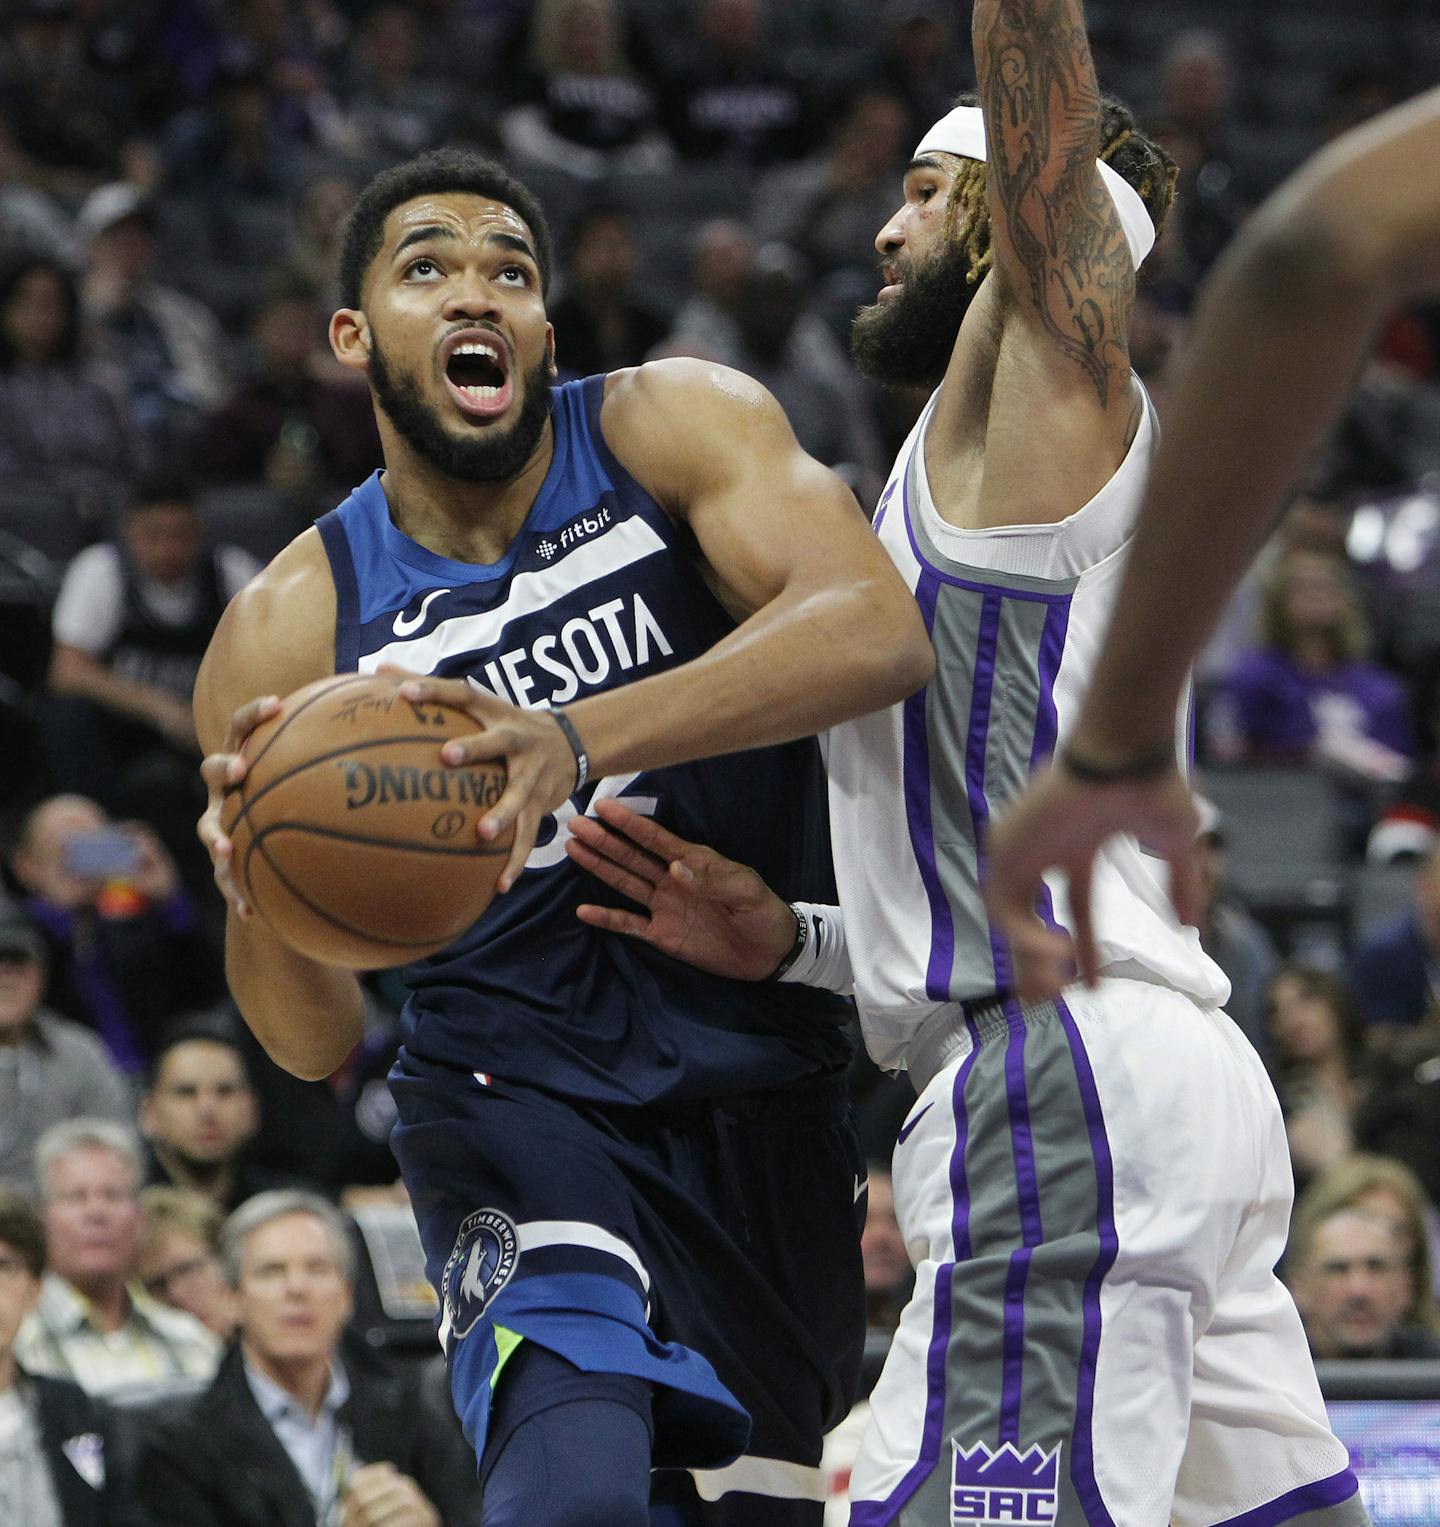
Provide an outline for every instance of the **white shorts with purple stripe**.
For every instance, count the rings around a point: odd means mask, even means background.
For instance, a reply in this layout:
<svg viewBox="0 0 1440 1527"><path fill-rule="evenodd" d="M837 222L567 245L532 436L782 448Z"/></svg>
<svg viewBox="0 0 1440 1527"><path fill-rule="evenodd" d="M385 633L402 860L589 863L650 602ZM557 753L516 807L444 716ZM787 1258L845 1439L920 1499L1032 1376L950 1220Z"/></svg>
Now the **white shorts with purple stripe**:
<svg viewBox="0 0 1440 1527"><path fill-rule="evenodd" d="M1287 1237L1292 1184L1284 1127L1273 1089L1255 1053L1223 1012L1144 980L1106 980L1096 992L1075 988L1062 1003L1025 1009L996 1004L957 1015L953 1051L925 1086L901 1133L893 1163L896 1214L916 1269L916 1286L872 1399L872 1419L851 1479L851 1527L957 1527L1015 1523L1102 1527L1363 1527L1368 1521L1344 1447L1331 1435L1297 1310L1273 1271Z"/></svg>

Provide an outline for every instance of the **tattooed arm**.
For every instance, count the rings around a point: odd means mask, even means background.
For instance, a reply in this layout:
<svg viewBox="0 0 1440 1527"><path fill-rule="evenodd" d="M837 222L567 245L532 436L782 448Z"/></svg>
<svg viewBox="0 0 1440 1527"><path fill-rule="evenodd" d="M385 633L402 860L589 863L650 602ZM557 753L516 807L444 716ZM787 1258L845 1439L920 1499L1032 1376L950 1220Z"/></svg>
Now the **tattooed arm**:
<svg viewBox="0 0 1440 1527"><path fill-rule="evenodd" d="M1033 331L1046 374L1061 391L1082 386L1103 412L1134 414L1126 333L1135 274L1119 218L1095 166L1101 143L1102 104L1085 31L1082 0L975 0L973 40L989 153L987 185L995 273L1004 292L1007 321L1016 316Z"/></svg>

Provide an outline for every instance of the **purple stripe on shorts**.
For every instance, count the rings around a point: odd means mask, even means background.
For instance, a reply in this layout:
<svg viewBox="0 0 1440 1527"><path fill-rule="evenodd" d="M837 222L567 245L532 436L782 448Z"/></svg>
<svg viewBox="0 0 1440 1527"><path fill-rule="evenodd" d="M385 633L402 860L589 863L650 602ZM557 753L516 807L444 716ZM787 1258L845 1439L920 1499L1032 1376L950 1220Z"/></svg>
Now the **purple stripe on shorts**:
<svg viewBox="0 0 1440 1527"><path fill-rule="evenodd" d="M1340 1504L1352 1498L1359 1491L1359 1483L1351 1469L1347 1468L1321 1481L1299 1487L1274 1500L1221 1523L1218 1527L1275 1527L1306 1513Z"/></svg>
<svg viewBox="0 0 1440 1527"><path fill-rule="evenodd" d="M931 915L931 942L927 970L927 993L936 1000L946 1000L954 961L955 934L952 911L939 877L933 831L928 726L928 685L903 703L903 776L908 830ZM939 584L932 576L922 575L915 593L928 633L933 631Z"/></svg>
<svg viewBox="0 0 1440 1527"><path fill-rule="evenodd" d="M1094 1074L1079 1028L1064 1001L1057 998L1055 1006L1066 1033L1082 1101L1097 1178L1097 1221L1099 1252L1082 1290L1083 1321L1074 1435L1071 1450L1070 1475L1091 1527L1116 1527L1104 1503L1095 1475L1093 1436L1094 1393L1101 1332L1100 1290L1104 1278L1115 1262L1119 1246L1114 1214L1114 1168Z"/></svg>
<svg viewBox="0 0 1440 1527"><path fill-rule="evenodd" d="M933 1291L934 1315L926 1368L927 1403L920 1452L916 1462L884 1501L856 1501L851 1506L850 1527L887 1527L937 1466L943 1443L948 1352L951 1333L953 1297L952 1282L956 1262L967 1260L972 1255L969 1231L970 1198L964 1160L968 1136L968 1113L964 1092L979 1051L978 1033L973 1018L966 1021L973 1046L958 1070L952 1089L952 1108L956 1124L949 1174L953 1198L952 1239L955 1260L938 1265Z"/></svg>
<svg viewBox="0 0 1440 1527"><path fill-rule="evenodd" d="M1032 774L1054 755L1058 725L1054 690L1063 655L1072 603L1068 597L1064 602L1052 605L1047 614L1041 640L1037 675L1039 696L1030 767ZM1051 894L1048 887L1042 882L1037 902L1037 912L1049 928L1057 927Z"/></svg>
<svg viewBox="0 0 1440 1527"><path fill-rule="evenodd" d="M1025 1322L1024 1295L1033 1249L1044 1240L1024 1062L1024 1049L1027 1032L1018 1003L1009 1002L1004 1009L1011 1023L1005 1063L1007 1101L1023 1246L1012 1253L1008 1268L1003 1310L1002 1381L999 1441L1020 1444L1020 1430Z"/></svg>

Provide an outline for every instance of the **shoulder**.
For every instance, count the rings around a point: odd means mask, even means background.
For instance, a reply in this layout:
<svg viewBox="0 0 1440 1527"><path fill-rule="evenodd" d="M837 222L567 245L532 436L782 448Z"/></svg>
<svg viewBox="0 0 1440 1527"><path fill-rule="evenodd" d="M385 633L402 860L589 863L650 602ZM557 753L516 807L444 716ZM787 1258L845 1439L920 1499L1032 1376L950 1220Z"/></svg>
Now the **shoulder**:
<svg viewBox="0 0 1440 1527"><path fill-rule="evenodd" d="M319 533L312 526L293 541L231 599L217 627L195 688L197 713L215 720L222 736L234 709L259 695L273 693L283 696L334 671L334 637L337 605L333 578Z"/></svg>
<svg viewBox="0 0 1440 1527"><path fill-rule="evenodd" d="M666 358L607 376L601 419L606 442L624 467L666 506L682 512L692 496L743 475L773 470L779 463L805 460L783 410L768 390L752 378L719 363L686 358Z"/></svg>
<svg viewBox="0 0 1440 1527"><path fill-rule="evenodd" d="M65 571L63 585L67 587L83 583L88 589L113 588L118 591L123 581L123 561L118 547L112 542L106 541L86 547L76 554Z"/></svg>

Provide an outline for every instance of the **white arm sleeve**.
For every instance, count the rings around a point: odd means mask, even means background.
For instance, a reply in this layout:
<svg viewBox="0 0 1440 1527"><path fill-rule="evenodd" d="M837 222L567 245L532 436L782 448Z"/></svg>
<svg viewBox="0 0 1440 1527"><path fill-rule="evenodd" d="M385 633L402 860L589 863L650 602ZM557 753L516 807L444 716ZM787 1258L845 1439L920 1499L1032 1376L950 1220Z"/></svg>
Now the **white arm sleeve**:
<svg viewBox="0 0 1440 1527"><path fill-rule="evenodd" d="M782 982L805 984L842 995L853 995L854 982L841 909L837 906L796 902L791 904L795 913L807 922L807 934L804 946L793 965L778 978Z"/></svg>
<svg viewBox="0 0 1440 1527"><path fill-rule="evenodd" d="M109 647L118 633L123 619L123 580L118 552L112 544L99 544L82 550L71 562L64 576L53 612L52 629L55 642L98 656Z"/></svg>

